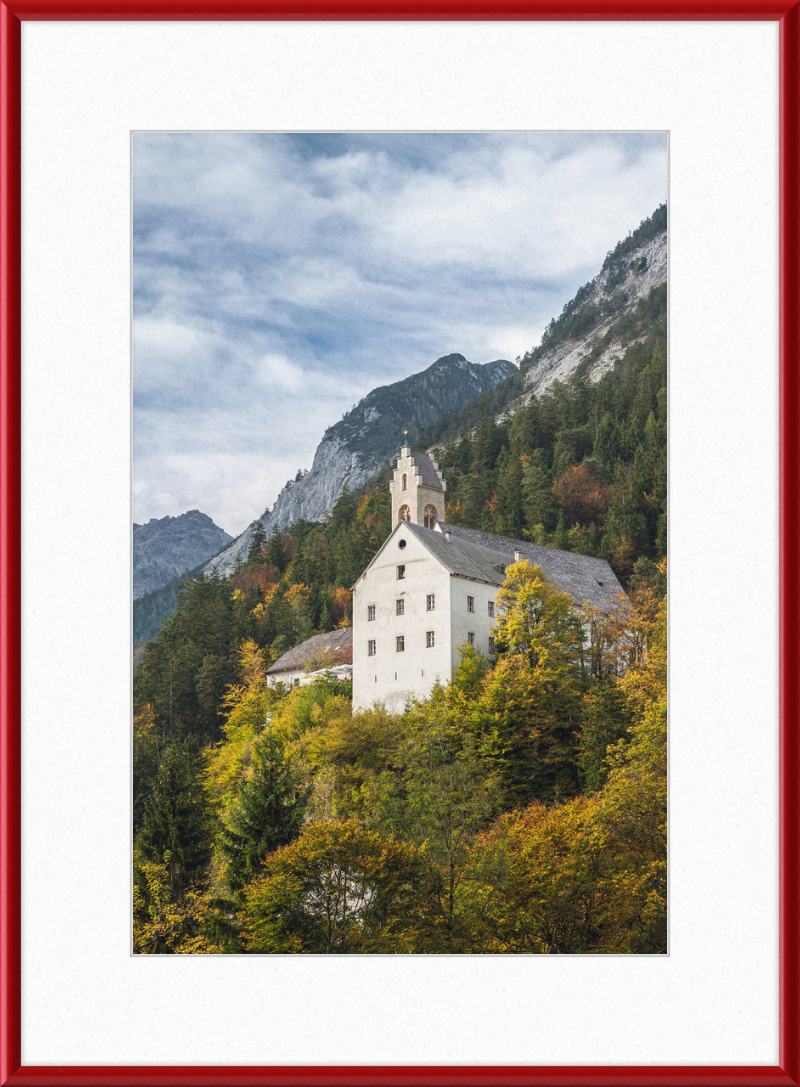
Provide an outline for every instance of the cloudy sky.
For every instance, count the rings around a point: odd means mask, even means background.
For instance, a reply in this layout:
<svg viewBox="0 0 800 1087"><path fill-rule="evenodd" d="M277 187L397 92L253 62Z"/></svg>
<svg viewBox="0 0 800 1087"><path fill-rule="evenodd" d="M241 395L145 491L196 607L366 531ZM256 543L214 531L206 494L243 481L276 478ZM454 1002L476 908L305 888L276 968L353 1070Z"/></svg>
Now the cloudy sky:
<svg viewBox="0 0 800 1087"><path fill-rule="evenodd" d="M665 134L169 134L136 134L133 139L133 231L134 519L137 523L198 508L234 536L272 504L286 480L309 466L322 433L373 388L421 371L442 355L458 351L473 362L515 358L538 343L545 325L584 282L595 276L607 251L667 198L667 140Z"/></svg>

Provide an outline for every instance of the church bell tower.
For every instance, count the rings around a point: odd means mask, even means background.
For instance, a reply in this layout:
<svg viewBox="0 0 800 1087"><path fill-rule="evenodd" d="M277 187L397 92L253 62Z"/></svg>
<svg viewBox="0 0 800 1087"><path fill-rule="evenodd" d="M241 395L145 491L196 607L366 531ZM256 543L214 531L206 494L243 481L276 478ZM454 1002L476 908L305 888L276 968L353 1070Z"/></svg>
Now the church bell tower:
<svg viewBox="0 0 800 1087"><path fill-rule="evenodd" d="M404 520L432 529L437 523L445 520L445 497L446 483L437 462L427 453L414 450L407 444L402 447L390 486L392 501L392 526Z"/></svg>

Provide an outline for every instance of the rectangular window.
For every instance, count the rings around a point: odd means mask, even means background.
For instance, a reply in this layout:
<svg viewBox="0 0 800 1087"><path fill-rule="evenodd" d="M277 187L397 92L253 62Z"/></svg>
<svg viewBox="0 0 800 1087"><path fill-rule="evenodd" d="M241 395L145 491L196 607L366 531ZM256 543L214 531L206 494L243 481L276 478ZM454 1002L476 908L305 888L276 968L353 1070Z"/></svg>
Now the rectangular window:
<svg viewBox="0 0 800 1087"><path fill-rule="evenodd" d="M376 605L368 605L368 621L374 621L376 617Z"/></svg>
<svg viewBox="0 0 800 1087"><path fill-rule="evenodd" d="M494 655L495 652L495 640L493 637L489 637L489 652Z"/></svg>
<svg viewBox="0 0 800 1087"><path fill-rule="evenodd" d="M404 652L404 636L398 636L396 640L396 652Z"/></svg>
<svg viewBox="0 0 800 1087"><path fill-rule="evenodd" d="M397 565L397 579L405 579L405 565Z"/></svg>
<svg viewBox="0 0 800 1087"><path fill-rule="evenodd" d="M300 679L298 678L294 678L293 683L294 686L299 686L300 684Z"/></svg>
<svg viewBox="0 0 800 1087"><path fill-rule="evenodd" d="M396 615L404 615L404 599L396 599Z"/></svg>
<svg viewBox="0 0 800 1087"><path fill-rule="evenodd" d="M429 647L434 647L434 632L429 630L426 634L426 647L431 648Z"/></svg>
<svg viewBox="0 0 800 1087"><path fill-rule="evenodd" d="M376 655L376 640L368 640L368 655L371 656Z"/></svg>
<svg viewBox="0 0 800 1087"><path fill-rule="evenodd" d="M467 633L467 641L469 646L474 646L475 642L475 637L474 632Z"/></svg>
<svg viewBox="0 0 800 1087"><path fill-rule="evenodd" d="M494 602L489 600L488 605L488 616L493 619L494 616Z"/></svg>
<svg viewBox="0 0 800 1087"><path fill-rule="evenodd" d="M434 594L428 594L426 598L426 606L428 611L431 611L435 609L435 598Z"/></svg>
<svg viewBox="0 0 800 1087"><path fill-rule="evenodd" d="M474 597L468 595L467 600L467 608L468 612L473 613L475 609L474 608Z"/></svg>

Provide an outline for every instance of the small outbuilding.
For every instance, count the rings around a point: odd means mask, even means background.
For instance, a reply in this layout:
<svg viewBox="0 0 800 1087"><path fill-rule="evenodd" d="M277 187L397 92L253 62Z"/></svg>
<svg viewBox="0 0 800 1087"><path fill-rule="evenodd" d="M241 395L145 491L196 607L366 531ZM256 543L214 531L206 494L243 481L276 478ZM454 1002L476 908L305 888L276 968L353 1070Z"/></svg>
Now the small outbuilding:
<svg viewBox="0 0 800 1087"><path fill-rule="evenodd" d="M329 671L333 678L344 681L352 677L352 660L353 636L352 627L315 635L284 653L266 672L271 684L283 683L292 686L299 686Z"/></svg>

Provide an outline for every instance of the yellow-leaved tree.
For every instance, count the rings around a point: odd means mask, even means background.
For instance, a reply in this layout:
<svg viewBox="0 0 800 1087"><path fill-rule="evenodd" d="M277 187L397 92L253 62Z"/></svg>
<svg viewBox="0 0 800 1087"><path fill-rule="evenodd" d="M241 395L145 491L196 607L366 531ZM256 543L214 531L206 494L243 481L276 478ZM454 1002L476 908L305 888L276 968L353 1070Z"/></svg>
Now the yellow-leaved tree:
<svg viewBox="0 0 800 1087"><path fill-rule="evenodd" d="M268 666L263 652L251 638L243 642L239 650L239 674L241 682L229 687L222 701L228 718L223 726L224 740L207 749L203 785L210 803L219 815L235 791L236 784L250 763L252 743L262 732L268 715L278 696L270 687L266 673Z"/></svg>
<svg viewBox="0 0 800 1087"><path fill-rule="evenodd" d="M534 799L548 801L576 795L579 785L576 758L582 693L587 683L582 664L582 626L571 597L545 578L541 568L524 561L508 566L505 582L496 595L499 613L496 630L498 648L503 651L496 667L484 676L479 694L469 699L467 720L479 739L479 752L499 769L508 803L526 803Z"/></svg>
<svg viewBox="0 0 800 1087"><path fill-rule="evenodd" d="M547 579L540 567L523 560L507 567L505 581L497 592L496 601L499 613L496 626L496 640L511 654L522 655L530 666L560 671L573 670L580 665L582 648L582 627L571 597Z"/></svg>
<svg viewBox="0 0 800 1087"><path fill-rule="evenodd" d="M182 895L175 895L170 886L170 853L166 852L163 862L148 861L135 849L133 879L133 954L216 954L224 950L208 922L211 898L201 887L190 887Z"/></svg>

